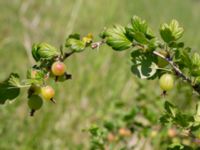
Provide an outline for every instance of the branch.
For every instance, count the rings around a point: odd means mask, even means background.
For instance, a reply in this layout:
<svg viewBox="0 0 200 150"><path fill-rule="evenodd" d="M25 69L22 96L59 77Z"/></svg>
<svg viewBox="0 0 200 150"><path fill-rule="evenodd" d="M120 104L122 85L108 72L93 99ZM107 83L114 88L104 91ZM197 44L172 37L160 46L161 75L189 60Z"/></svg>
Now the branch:
<svg viewBox="0 0 200 150"><path fill-rule="evenodd" d="M187 81L188 83L192 84L192 83L191 79L182 73L182 72L172 60L164 56L158 52L157 51L153 51L153 54L167 61L171 66L174 70L177 76L181 77L182 79Z"/></svg>
<svg viewBox="0 0 200 150"><path fill-rule="evenodd" d="M99 42L95 42L91 43L91 48L93 49L98 48L106 42L104 41L97 41ZM69 57L76 52L74 51L70 51L72 52L64 53L64 55L62 59L63 61ZM62 50L61 51L62 53Z"/></svg>
<svg viewBox="0 0 200 150"><path fill-rule="evenodd" d="M193 85L192 80L183 73L179 68L177 64L172 61L172 59L164 56L157 51L153 51L153 54L163 59L168 62L173 69L176 75L184 80L191 85L194 90L199 94L200 94L200 84L197 84ZM99 41L91 43L91 48L94 49L98 48L104 44L105 44L105 41L103 40L101 41ZM66 53L64 55L63 60L64 60L70 56L74 53L75 53L73 50L72 52ZM143 45L141 45L137 43L133 43L133 46L138 46L142 48L144 48Z"/></svg>
<svg viewBox="0 0 200 150"><path fill-rule="evenodd" d="M193 85L192 82L192 80L183 73L171 59L164 56L158 52L157 51L153 51L153 54L165 60L170 64L177 76L182 78L183 80L187 81L198 94L200 94L200 85L198 84Z"/></svg>
<svg viewBox="0 0 200 150"><path fill-rule="evenodd" d="M95 42L91 44L91 48L93 49L98 48L106 42L104 41L97 41L99 42Z"/></svg>
<svg viewBox="0 0 200 150"><path fill-rule="evenodd" d="M72 52L64 53L64 55L62 59L63 61L69 57L76 52L74 51L70 51Z"/></svg>

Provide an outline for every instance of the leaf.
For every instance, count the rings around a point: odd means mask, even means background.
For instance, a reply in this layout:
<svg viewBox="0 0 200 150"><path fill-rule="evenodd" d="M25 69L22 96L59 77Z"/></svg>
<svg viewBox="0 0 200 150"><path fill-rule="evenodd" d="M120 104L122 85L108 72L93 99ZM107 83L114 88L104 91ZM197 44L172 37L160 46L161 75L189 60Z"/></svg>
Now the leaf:
<svg viewBox="0 0 200 150"><path fill-rule="evenodd" d="M105 121L104 123L104 127L109 131L113 131L115 127L114 123L110 121Z"/></svg>
<svg viewBox="0 0 200 150"><path fill-rule="evenodd" d="M169 45L169 47L178 49L179 48L184 48L184 43L182 42L170 42Z"/></svg>
<svg viewBox="0 0 200 150"><path fill-rule="evenodd" d="M192 66L192 61L190 57L188 52L183 49L182 51L182 49L177 51L176 52L176 59L178 59L179 64L180 64L186 67L191 68Z"/></svg>
<svg viewBox="0 0 200 150"><path fill-rule="evenodd" d="M12 73L9 77L8 79L1 83L0 84L0 104L4 104L7 100L14 100L20 93L20 88L18 87L20 84L19 78L18 74Z"/></svg>
<svg viewBox="0 0 200 150"><path fill-rule="evenodd" d="M164 107L166 111L166 115L170 118L168 118L169 121L174 123L174 124L184 128L189 127L193 124L194 121L193 116L181 113L181 112L177 107L170 103L171 102L166 101Z"/></svg>
<svg viewBox="0 0 200 150"><path fill-rule="evenodd" d="M200 68L198 67L196 67L191 70L191 75L196 77L200 76Z"/></svg>
<svg viewBox="0 0 200 150"><path fill-rule="evenodd" d="M164 105L164 107L167 113L169 114L173 117L177 116L176 115L177 109L174 105L167 101L166 101Z"/></svg>
<svg viewBox="0 0 200 150"><path fill-rule="evenodd" d="M177 40L181 38L183 34L184 30L181 26L180 28L178 21L174 20L173 20L169 23L171 24L166 24L166 23L161 25L160 32L160 34L163 40L167 43L169 43Z"/></svg>
<svg viewBox="0 0 200 150"><path fill-rule="evenodd" d="M100 129L99 128L97 125L93 125L89 128L89 131L93 136L97 136Z"/></svg>
<svg viewBox="0 0 200 150"><path fill-rule="evenodd" d="M176 20L172 20L169 27L170 27L170 28L172 32L172 34L175 38L177 40L182 37L184 30L183 28L179 26L179 22Z"/></svg>
<svg viewBox="0 0 200 150"><path fill-rule="evenodd" d="M196 76L200 76L200 55L198 53L194 53L192 56L191 61L192 61L192 65L190 67L191 75Z"/></svg>
<svg viewBox="0 0 200 150"><path fill-rule="evenodd" d="M169 28L167 24L163 24L160 30L160 34L163 40L168 43L175 40L170 29Z"/></svg>
<svg viewBox="0 0 200 150"><path fill-rule="evenodd" d="M194 115L194 119L196 122L200 123L200 102L198 102L196 106L196 114Z"/></svg>
<svg viewBox="0 0 200 150"><path fill-rule="evenodd" d="M80 52L84 50L86 45L85 44L84 42L78 39L74 38L71 38L71 37L67 39L65 45L65 47L70 47L71 49L72 50L76 52Z"/></svg>
<svg viewBox="0 0 200 150"><path fill-rule="evenodd" d="M131 20L131 24L130 24L125 28L129 37L132 39L130 40L135 40L140 43L145 44L149 43L148 42L148 40L150 40L154 38L155 38L155 37L152 32L152 31L148 26L148 25L145 20L143 20L137 16L133 16L133 18Z"/></svg>
<svg viewBox="0 0 200 150"><path fill-rule="evenodd" d="M194 53L192 56L192 65L194 66L198 66L199 68L200 64L200 55L198 53Z"/></svg>
<svg viewBox="0 0 200 150"><path fill-rule="evenodd" d="M125 122L132 121L135 117L138 111L136 108L133 108L128 114L124 115L123 119Z"/></svg>
<svg viewBox="0 0 200 150"><path fill-rule="evenodd" d="M170 122L171 122L172 119L171 118L168 114L165 114L160 117L160 121L162 124L166 124Z"/></svg>
<svg viewBox="0 0 200 150"><path fill-rule="evenodd" d="M56 48L47 43L43 42L42 43L36 44L35 43L32 47L32 55L35 60L35 61L48 60L49 60L59 55L59 53Z"/></svg>
<svg viewBox="0 0 200 150"><path fill-rule="evenodd" d="M68 38L72 38L75 39L80 40L80 34L76 33L72 34L71 33L68 37Z"/></svg>
<svg viewBox="0 0 200 150"><path fill-rule="evenodd" d="M183 148L185 147L181 144L179 143L178 143L174 143L170 145L167 149L168 150L187 150ZM188 148L188 150L189 150L189 149Z"/></svg>
<svg viewBox="0 0 200 150"><path fill-rule="evenodd" d="M193 123L194 122L193 117L189 116L190 115L183 114L180 112L179 111L176 115L175 119L174 117L174 122L180 126L184 128L191 126Z"/></svg>
<svg viewBox="0 0 200 150"><path fill-rule="evenodd" d="M107 31L105 33L106 38L107 36L106 43L110 46L115 50L120 51L130 48L132 46L132 42L127 38L125 34L126 34L126 32L124 28L125 27L119 26L121 25L117 25L112 28L107 29Z"/></svg>
<svg viewBox="0 0 200 150"><path fill-rule="evenodd" d="M186 47L187 48L182 48L175 51L175 56L174 54L175 58L174 56L174 61L184 73L189 75L190 76L191 76L191 72L195 70L192 69L192 59L190 53L190 48Z"/></svg>
<svg viewBox="0 0 200 150"><path fill-rule="evenodd" d="M131 23L133 32L140 31L138 32L146 33L148 26L145 20L143 20L137 16L133 16L131 20Z"/></svg>
<svg viewBox="0 0 200 150"><path fill-rule="evenodd" d="M134 51L131 53L132 61L132 69L131 67L132 73L133 73L137 76L142 79L149 79L156 75L157 71L157 67L158 68L156 64L156 57L150 53L142 53L141 50L136 50L138 51Z"/></svg>
<svg viewBox="0 0 200 150"><path fill-rule="evenodd" d="M150 42L148 40L143 33L139 32L135 32L134 36L134 40L135 40L140 43L144 44L148 44Z"/></svg>
<svg viewBox="0 0 200 150"><path fill-rule="evenodd" d="M116 109L121 108L125 106L125 103L121 101L117 101L114 105Z"/></svg>
<svg viewBox="0 0 200 150"><path fill-rule="evenodd" d="M155 50L156 46L157 46L156 43L157 42L154 35L152 31L148 25L145 20L143 20L140 18L136 16L134 16L131 20L131 24L130 24L125 28L127 33L127 37L130 37L128 38L134 42L132 43L138 43L144 45L145 49L145 51L150 51Z"/></svg>
<svg viewBox="0 0 200 150"><path fill-rule="evenodd" d="M196 108L196 115L200 116L200 102L198 102Z"/></svg>

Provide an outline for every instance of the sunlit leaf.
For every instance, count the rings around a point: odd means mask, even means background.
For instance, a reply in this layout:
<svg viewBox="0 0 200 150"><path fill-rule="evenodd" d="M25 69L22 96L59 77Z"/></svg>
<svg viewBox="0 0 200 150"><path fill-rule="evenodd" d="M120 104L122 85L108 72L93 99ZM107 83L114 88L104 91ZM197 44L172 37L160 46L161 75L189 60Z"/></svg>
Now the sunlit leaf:
<svg viewBox="0 0 200 150"><path fill-rule="evenodd" d="M184 31L182 27L180 27L178 21L174 20L173 20L169 23L171 24L165 24L167 23L162 24L160 30L160 34L163 40L167 43L169 43L177 40L181 38L183 34Z"/></svg>
<svg viewBox="0 0 200 150"><path fill-rule="evenodd" d="M125 50L131 47L132 43L126 36L126 34L125 36L126 32L124 28L125 27L119 26L121 25L117 25L112 28L110 28L105 32L105 36L107 37L106 43L112 47L113 49L118 51Z"/></svg>
<svg viewBox="0 0 200 150"><path fill-rule="evenodd" d="M156 60L155 56L150 53L142 53L141 50L136 50L138 51L134 51L131 53L132 61L132 67L131 69L133 74L134 74L140 78L143 79L149 79L156 75L158 66L156 64Z"/></svg>

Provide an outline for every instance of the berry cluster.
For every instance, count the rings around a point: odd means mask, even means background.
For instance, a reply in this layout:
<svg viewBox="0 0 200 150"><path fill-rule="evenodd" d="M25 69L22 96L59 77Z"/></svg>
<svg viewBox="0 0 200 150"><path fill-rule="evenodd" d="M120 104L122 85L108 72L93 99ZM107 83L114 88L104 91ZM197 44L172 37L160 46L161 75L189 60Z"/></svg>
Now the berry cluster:
<svg viewBox="0 0 200 150"><path fill-rule="evenodd" d="M55 90L50 85L46 85L46 81L47 81L49 77L51 77L55 78L55 82L56 81L62 77L64 77L65 76L67 80L67 78L66 67L64 63L60 61L56 61L52 63L50 68L44 76L44 79L42 85L40 84L42 83L33 82L30 87L28 91L28 105L31 110L31 111L30 115L33 116L35 111L40 109L41 108L43 103L43 99L47 101L52 101L54 104L55 102L54 98L55 94ZM37 80L37 76L39 80L40 79L41 71L42 70L31 68L32 69L28 71L28 73L27 77L31 80ZM45 69L47 69L46 67Z"/></svg>

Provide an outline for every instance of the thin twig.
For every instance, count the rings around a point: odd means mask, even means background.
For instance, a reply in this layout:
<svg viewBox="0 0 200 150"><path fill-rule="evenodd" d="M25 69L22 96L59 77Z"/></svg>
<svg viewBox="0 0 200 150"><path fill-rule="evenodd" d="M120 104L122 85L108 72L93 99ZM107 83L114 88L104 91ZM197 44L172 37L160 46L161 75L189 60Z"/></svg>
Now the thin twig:
<svg viewBox="0 0 200 150"><path fill-rule="evenodd" d="M95 42L91 43L91 48L93 49L98 48L106 42L103 41L97 41L99 42ZM63 61L75 53L75 51L70 51L72 52L64 53L64 55L62 59L62 61Z"/></svg>
<svg viewBox="0 0 200 150"><path fill-rule="evenodd" d="M97 41L99 42L95 42L91 44L91 48L93 49L98 48L106 42L103 41Z"/></svg>
<svg viewBox="0 0 200 150"><path fill-rule="evenodd" d="M192 83L191 79L182 73L182 72L172 60L164 56L158 52L157 51L153 51L153 54L167 61L171 66L174 70L177 75L178 76L182 78L182 79L187 81L187 82L191 84Z"/></svg>
<svg viewBox="0 0 200 150"><path fill-rule="evenodd" d="M63 61L69 57L76 52L74 51L70 51L72 52L64 53L64 55L62 59Z"/></svg>

